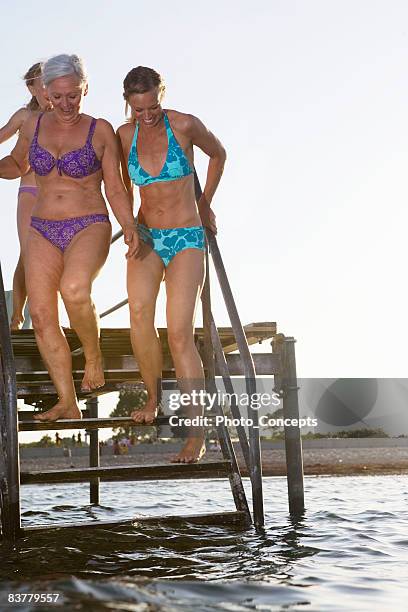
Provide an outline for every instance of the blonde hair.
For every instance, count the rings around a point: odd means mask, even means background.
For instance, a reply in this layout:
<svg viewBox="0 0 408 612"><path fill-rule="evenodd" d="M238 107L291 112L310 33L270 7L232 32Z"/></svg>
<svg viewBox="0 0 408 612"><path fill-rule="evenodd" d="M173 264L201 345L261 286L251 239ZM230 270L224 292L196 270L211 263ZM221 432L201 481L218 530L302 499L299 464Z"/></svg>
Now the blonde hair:
<svg viewBox="0 0 408 612"><path fill-rule="evenodd" d="M42 66L42 62L37 62L28 69L23 78L27 87L34 84L35 79L41 78ZM31 111L35 111L40 109L40 106L35 96L32 96L30 101L27 103L26 108Z"/></svg>

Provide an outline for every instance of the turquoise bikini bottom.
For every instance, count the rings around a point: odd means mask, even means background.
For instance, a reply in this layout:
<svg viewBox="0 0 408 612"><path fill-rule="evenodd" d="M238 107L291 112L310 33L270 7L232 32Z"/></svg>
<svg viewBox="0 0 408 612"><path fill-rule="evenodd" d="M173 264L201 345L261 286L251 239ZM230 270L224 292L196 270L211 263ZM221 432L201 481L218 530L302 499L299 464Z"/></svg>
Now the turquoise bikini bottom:
<svg viewBox="0 0 408 612"><path fill-rule="evenodd" d="M185 227L165 229L149 228L142 224L138 224L138 229L139 237L155 251L163 261L165 267L167 267L173 258L180 252L191 248L205 251L204 231L203 226Z"/></svg>

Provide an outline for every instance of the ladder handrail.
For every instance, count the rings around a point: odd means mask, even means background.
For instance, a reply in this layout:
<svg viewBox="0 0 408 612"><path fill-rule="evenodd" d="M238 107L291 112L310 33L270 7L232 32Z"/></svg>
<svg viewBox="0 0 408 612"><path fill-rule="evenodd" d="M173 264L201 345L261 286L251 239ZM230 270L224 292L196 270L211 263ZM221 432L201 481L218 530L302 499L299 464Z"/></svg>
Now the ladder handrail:
<svg viewBox="0 0 408 612"><path fill-rule="evenodd" d="M100 314L99 313L99 318L102 318L121 308L127 304L128 304L128 299L125 299L123 300L112 307L108 309Z"/></svg>
<svg viewBox="0 0 408 612"><path fill-rule="evenodd" d="M205 228L209 249L227 310L232 328L243 363L246 386L248 397L252 397L256 390L256 374L252 358L234 299L215 235L209 228ZM252 487L254 523L257 528L264 525L263 495L262 486L262 470L260 450L260 441L258 412L248 405L248 416L254 424L248 428L249 435L250 478ZM196 171L194 177L196 201L199 201L202 191Z"/></svg>
<svg viewBox="0 0 408 612"><path fill-rule="evenodd" d="M102 318L112 313L121 308L127 304L128 304L128 299L125 299L120 302L104 311L104 312L99 314L99 318ZM122 235L123 237L123 231L124 230L120 229L112 236L111 241L111 245L117 241ZM136 222L136 217L135 220Z"/></svg>
<svg viewBox="0 0 408 612"><path fill-rule="evenodd" d="M118 240L123 234L123 229L119 230L113 235L111 239L111 243L109 244L112 244Z"/></svg>

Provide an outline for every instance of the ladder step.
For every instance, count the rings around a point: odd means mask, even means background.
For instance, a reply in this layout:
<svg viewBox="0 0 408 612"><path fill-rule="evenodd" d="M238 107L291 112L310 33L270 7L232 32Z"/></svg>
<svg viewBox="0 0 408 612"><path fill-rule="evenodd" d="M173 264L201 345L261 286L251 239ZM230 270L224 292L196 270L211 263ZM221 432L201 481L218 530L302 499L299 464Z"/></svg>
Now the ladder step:
<svg viewBox="0 0 408 612"><path fill-rule="evenodd" d="M45 422L33 420L19 420L19 431L45 431L71 429L88 429L111 428L122 426L132 426L136 427L143 426L157 426L168 425L169 416L158 416L154 422L150 424L140 423L135 423L133 419L126 417L96 418L72 419L63 419L52 422Z"/></svg>
<svg viewBox="0 0 408 612"><path fill-rule="evenodd" d="M35 423L38 422L33 420L34 415L39 413L38 412L38 411L31 410L27 410L23 409L18 411L18 418L20 423L25 423L31 421ZM90 416L90 411L86 408L80 405L80 409L82 414L82 419L89 418ZM52 407L52 404L49 406Z"/></svg>
<svg viewBox="0 0 408 612"><path fill-rule="evenodd" d="M73 468L69 470L51 470L40 472L21 472L20 479L21 484L58 483L88 481L97 477L103 480L119 480L123 481L140 480L171 480L189 478L213 478L224 477L231 473L232 468L230 460L225 460L214 462L207 462L192 464L176 464L170 463L155 465L133 466L134 465L78 468Z"/></svg>
<svg viewBox="0 0 408 612"><path fill-rule="evenodd" d="M146 517L142 516L127 520L107 521L86 521L79 523L67 523L63 522L26 527L21 527L21 535L23 536L35 533L63 528L76 529L81 529L98 528L109 529L117 527L137 527L140 525L160 525L175 524L180 527L182 523L204 525L249 526L251 522L248 514L243 511L230 511L224 512L182 516L178 515L150 516Z"/></svg>

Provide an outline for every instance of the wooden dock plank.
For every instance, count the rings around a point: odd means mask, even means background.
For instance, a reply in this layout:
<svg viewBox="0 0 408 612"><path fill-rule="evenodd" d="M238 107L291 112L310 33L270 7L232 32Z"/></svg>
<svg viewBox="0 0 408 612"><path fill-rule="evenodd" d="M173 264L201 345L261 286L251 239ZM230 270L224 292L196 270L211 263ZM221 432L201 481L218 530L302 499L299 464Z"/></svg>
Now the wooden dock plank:
<svg viewBox="0 0 408 612"><path fill-rule="evenodd" d="M130 339L129 328L101 328L101 348L104 356L120 356L133 354ZM11 332L12 345L15 357L26 357L39 356L33 329L26 329ZM272 339L276 334L276 323L272 322L265 322L263 323L252 323L244 327L244 330L249 344L254 344L263 340ZM219 327L218 332L225 352L231 352L237 349L233 333L231 327ZM74 351L81 347L78 337L73 330L64 328L64 332L71 350ZM166 328L159 328L158 331L160 338L164 355L169 355L169 351ZM196 340L199 342L203 341L204 333L202 328L196 328L195 333Z"/></svg>

